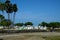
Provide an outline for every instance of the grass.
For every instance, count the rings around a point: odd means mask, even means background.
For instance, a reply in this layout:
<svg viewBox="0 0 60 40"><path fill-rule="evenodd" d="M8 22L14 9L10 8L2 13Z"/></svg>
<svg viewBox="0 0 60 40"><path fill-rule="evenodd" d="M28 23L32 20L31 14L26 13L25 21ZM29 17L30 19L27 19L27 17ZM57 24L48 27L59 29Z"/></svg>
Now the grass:
<svg viewBox="0 0 60 40"><path fill-rule="evenodd" d="M30 38L32 36L13 36L15 37L9 37L3 39L5 40L24 40Z"/></svg>
<svg viewBox="0 0 60 40"><path fill-rule="evenodd" d="M43 40L40 35L25 35L24 36L20 36L8 37L2 39L4 40Z"/></svg>
<svg viewBox="0 0 60 40"><path fill-rule="evenodd" d="M5 40L60 40L60 36L46 36L34 35L23 35L25 36L21 36L9 37L3 39Z"/></svg>
<svg viewBox="0 0 60 40"><path fill-rule="evenodd" d="M46 37L46 36L41 38L44 38L42 39L49 40L60 40L60 36L52 36Z"/></svg>

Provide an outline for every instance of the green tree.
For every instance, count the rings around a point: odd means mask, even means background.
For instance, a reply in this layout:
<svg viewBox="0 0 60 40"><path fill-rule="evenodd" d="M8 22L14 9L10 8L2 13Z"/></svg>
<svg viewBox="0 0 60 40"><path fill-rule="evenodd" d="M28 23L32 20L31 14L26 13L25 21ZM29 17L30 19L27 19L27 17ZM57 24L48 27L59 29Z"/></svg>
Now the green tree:
<svg viewBox="0 0 60 40"><path fill-rule="evenodd" d="M12 24L11 20L5 19L1 21L1 25L4 26L5 26L9 28L11 28L9 26Z"/></svg>
<svg viewBox="0 0 60 40"><path fill-rule="evenodd" d="M2 14L4 14L5 6L5 4L0 2L0 9L2 12Z"/></svg>
<svg viewBox="0 0 60 40"><path fill-rule="evenodd" d="M4 16L0 14L0 21L2 21L5 17Z"/></svg>
<svg viewBox="0 0 60 40"><path fill-rule="evenodd" d="M48 23L44 22L43 22L39 25L43 26L43 27L48 25Z"/></svg>
<svg viewBox="0 0 60 40"><path fill-rule="evenodd" d="M16 13L18 9L16 4L14 4L13 7L14 14L13 17L13 23L14 25L15 17Z"/></svg>
<svg viewBox="0 0 60 40"><path fill-rule="evenodd" d="M25 24L21 23L16 23L15 26L23 26Z"/></svg>
<svg viewBox="0 0 60 40"><path fill-rule="evenodd" d="M10 15L13 11L13 7L9 0L7 0L5 3L5 9L8 14L8 18L10 21Z"/></svg>
<svg viewBox="0 0 60 40"><path fill-rule="evenodd" d="M30 25L32 26L34 24L31 22L27 22L26 21L25 26Z"/></svg>
<svg viewBox="0 0 60 40"><path fill-rule="evenodd" d="M50 21L49 26L53 28L53 29L56 28L60 27L60 23L58 22L51 22Z"/></svg>
<svg viewBox="0 0 60 40"><path fill-rule="evenodd" d="M1 26L1 21L5 19L5 17L4 16L0 14L0 24Z"/></svg>

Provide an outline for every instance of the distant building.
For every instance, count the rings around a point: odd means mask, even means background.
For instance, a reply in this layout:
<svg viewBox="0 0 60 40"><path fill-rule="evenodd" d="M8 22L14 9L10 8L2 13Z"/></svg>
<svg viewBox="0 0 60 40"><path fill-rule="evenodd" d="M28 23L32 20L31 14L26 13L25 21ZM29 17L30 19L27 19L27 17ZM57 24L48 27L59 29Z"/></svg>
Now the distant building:
<svg viewBox="0 0 60 40"><path fill-rule="evenodd" d="M1 26L0 25L0 29L3 29L5 27Z"/></svg>
<svg viewBox="0 0 60 40"><path fill-rule="evenodd" d="M33 29L33 26L28 25L24 27L24 29L29 30Z"/></svg>
<svg viewBox="0 0 60 40"><path fill-rule="evenodd" d="M26 26L15 26L13 27L17 30L29 30L33 29L33 26L28 25Z"/></svg>
<svg viewBox="0 0 60 40"><path fill-rule="evenodd" d="M33 28L38 30L38 27L36 26Z"/></svg>
<svg viewBox="0 0 60 40"><path fill-rule="evenodd" d="M47 27L46 26L42 27L44 26L38 26L40 30L47 30Z"/></svg>
<svg viewBox="0 0 60 40"><path fill-rule="evenodd" d="M28 25L26 26L15 26L13 27L17 30L33 30L34 29L39 30L37 29L43 30L47 30L47 29L46 25L45 27L41 26L33 26L35 27Z"/></svg>

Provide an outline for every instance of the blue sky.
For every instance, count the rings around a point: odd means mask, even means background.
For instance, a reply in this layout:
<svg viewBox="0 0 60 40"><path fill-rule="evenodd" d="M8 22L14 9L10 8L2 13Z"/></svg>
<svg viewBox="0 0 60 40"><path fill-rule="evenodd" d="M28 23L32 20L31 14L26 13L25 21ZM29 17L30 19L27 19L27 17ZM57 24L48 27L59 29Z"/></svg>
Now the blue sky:
<svg viewBox="0 0 60 40"><path fill-rule="evenodd" d="M56 22L60 22L60 0L11 0L12 3L16 3L18 7L18 12L17 10L16 16L15 23L19 22L23 22L24 23L29 21L34 23L34 25L38 25L40 23L44 21L47 22L52 22L52 21Z"/></svg>

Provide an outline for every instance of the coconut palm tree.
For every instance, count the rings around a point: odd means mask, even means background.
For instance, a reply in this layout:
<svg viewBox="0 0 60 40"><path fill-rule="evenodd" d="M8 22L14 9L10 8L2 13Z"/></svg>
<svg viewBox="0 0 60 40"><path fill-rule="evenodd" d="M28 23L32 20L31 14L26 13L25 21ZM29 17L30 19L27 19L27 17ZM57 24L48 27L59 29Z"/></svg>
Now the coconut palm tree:
<svg viewBox="0 0 60 40"><path fill-rule="evenodd" d="M18 9L16 4L14 4L13 7L14 14L13 17L13 23L14 25L15 17L16 13Z"/></svg>
<svg viewBox="0 0 60 40"><path fill-rule="evenodd" d="M4 15L5 5L4 3L0 3L0 10L1 10L3 15Z"/></svg>
<svg viewBox="0 0 60 40"><path fill-rule="evenodd" d="M8 18L10 21L10 15L13 11L13 8L11 3L9 3L11 2L7 0L5 3L5 7L6 5L5 9L8 14Z"/></svg>

